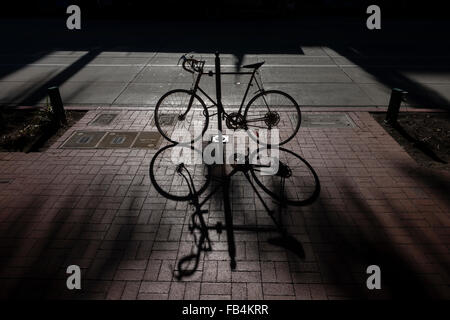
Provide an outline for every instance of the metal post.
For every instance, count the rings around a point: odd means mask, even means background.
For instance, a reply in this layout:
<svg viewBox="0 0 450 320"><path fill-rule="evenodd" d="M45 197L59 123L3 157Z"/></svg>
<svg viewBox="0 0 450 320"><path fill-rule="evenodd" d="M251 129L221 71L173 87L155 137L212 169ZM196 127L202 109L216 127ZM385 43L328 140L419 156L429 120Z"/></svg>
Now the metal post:
<svg viewBox="0 0 450 320"><path fill-rule="evenodd" d="M385 121L386 123L391 125L395 125L397 122L398 115L402 100L404 100L404 98L407 93L407 92L397 88L392 89L392 90L388 108Z"/></svg>
<svg viewBox="0 0 450 320"><path fill-rule="evenodd" d="M219 53L217 51L215 54L215 65L216 85L216 95L218 111L217 113L218 119L218 127L219 133L221 136L222 132L222 107L221 92L221 69Z"/></svg>
<svg viewBox="0 0 450 320"><path fill-rule="evenodd" d="M223 144L222 121L222 115L223 107L221 97L221 67L219 54L217 51L215 54L215 64L216 86L216 91L217 107L218 129L218 133L219 153L221 157L222 161L222 165L224 162L224 151Z"/></svg>
<svg viewBox="0 0 450 320"><path fill-rule="evenodd" d="M59 126L61 122L62 124L67 125L67 120L63 104L60 93L58 87L50 87L49 89L48 87L48 92L52 109L55 115L56 120Z"/></svg>
<svg viewBox="0 0 450 320"><path fill-rule="evenodd" d="M218 139L219 153L221 156L222 164L218 164L222 166L222 176L223 180L222 185L224 209L225 220L227 236L228 250L230 258L230 263L231 269L235 269L236 265L235 257L236 255L236 250L235 246L233 220L230 201L229 192L230 181L231 177L227 175L225 168L226 168L224 157L224 144L222 132L222 113L223 109L221 97L221 70L219 54L217 51L215 54L215 64L216 86L216 90L218 126Z"/></svg>

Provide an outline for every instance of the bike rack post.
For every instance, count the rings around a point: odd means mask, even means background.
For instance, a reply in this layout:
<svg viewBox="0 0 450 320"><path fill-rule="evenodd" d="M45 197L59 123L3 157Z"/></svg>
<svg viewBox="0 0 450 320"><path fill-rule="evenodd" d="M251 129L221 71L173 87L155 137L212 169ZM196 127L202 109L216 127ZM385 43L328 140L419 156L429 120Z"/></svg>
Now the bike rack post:
<svg viewBox="0 0 450 320"><path fill-rule="evenodd" d="M50 87L49 89L48 87L48 92L52 108L55 115L58 126L62 123L63 125L67 125L67 121L65 112L59 89L58 87Z"/></svg>
<svg viewBox="0 0 450 320"><path fill-rule="evenodd" d="M218 111L217 113L218 117L218 128L220 135L222 132L222 110L221 89L221 68L220 61L219 52L215 52L215 66L216 86L216 95ZM218 140L221 141L221 139Z"/></svg>
<svg viewBox="0 0 450 320"><path fill-rule="evenodd" d="M234 238L233 220L231 208L230 204L229 189L230 181L231 177L228 176L225 171L225 161L224 148L223 144L224 144L222 132L222 113L223 107L221 97L221 69L219 53L217 51L215 54L215 64L216 86L217 110L218 122L218 139L219 153L221 156L222 164L218 164L222 166L222 173L223 181L222 186L223 196L224 212L227 236L228 248L230 259L230 263L231 269L235 269L236 265L235 257L236 253Z"/></svg>
<svg viewBox="0 0 450 320"><path fill-rule="evenodd" d="M398 88L397 88L392 89L392 90L388 108L386 116L385 123L386 123L393 126L397 124L397 120L399 111L401 104L402 100L403 102L407 93L407 92L403 90Z"/></svg>

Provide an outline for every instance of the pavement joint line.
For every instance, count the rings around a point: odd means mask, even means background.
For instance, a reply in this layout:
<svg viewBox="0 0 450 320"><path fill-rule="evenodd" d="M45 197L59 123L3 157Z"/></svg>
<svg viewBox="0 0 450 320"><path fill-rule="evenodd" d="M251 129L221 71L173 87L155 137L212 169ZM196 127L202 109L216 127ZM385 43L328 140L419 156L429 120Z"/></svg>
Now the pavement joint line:
<svg viewBox="0 0 450 320"><path fill-rule="evenodd" d="M302 112L383 112L387 111L387 106L378 105L370 106L310 106L301 106ZM128 107L121 105L114 105L96 106L82 105L69 105L65 106L65 110L76 110L99 111L154 111L154 105L132 105ZM401 107L400 112L428 112L445 113L449 111L439 109L421 108L417 108L405 105Z"/></svg>
<svg viewBox="0 0 450 320"><path fill-rule="evenodd" d="M115 105L107 104L102 105L94 104L96 105L86 104L69 104L64 106L66 110L107 111L153 111L155 106L154 104L136 104L138 105L129 104L125 105L121 104L113 104ZM379 112L383 112L387 110L388 105L376 105L354 106L346 106L314 105L301 105L302 112ZM403 105L400 110L402 112L425 112L446 113L449 111L441 109L425 108ZM26 109L39 107L39 104L34 107L30 106L17 106L18 109Z"/></svg>
<svg viewBox="0 0 450 320"><path fill-rule="evenodd" d="M323 65L299 64L266 64L262 67L277 68L319 68L330 68L343 67L347 68L351 67L356 68L361 66L357 64L327 64ZM84 67L180 67L180 65L172 64L88 64ZM398 64L394 65L364 65L364 67L375 68L441 68L440 66L418 65L405 65ZM71 65L70 63L64 64L48 64L32 63L27 65L19 64L0 64L0 67L20 66L25 67L29 66L42 67L65 67ZM236 65L222 65L222 67L228 68L232 67L236 67ZM210 64L206 64L205 67L214 67L214 65Z"/></svg>

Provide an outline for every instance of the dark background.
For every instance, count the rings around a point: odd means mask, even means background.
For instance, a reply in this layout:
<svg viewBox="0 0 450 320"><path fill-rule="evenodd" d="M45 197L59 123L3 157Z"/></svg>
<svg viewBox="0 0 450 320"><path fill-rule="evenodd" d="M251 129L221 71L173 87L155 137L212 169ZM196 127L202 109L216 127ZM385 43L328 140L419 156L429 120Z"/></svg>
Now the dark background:
<svg viewBox="0 0 450 320"><path fill-rule="evenodd" d="M367 7L372 4L382 5L382 13L384 17L398 18L433 17L447 18L448 12L445 7L445 2L436 0L417 1L398 0L394 1L380 0L376 1L364 0L219 0L215 1L207 0L184 1L176 0L161 0L157 1L145 0L46 0L42 1L12 1L1 5L0 17L46 17L59 16L64 13L68 5L73 4L81 5L84 18L99 18L148 19L155 20L168 19L197 20L220 19L295 19L308 16L356 16L365 13Z"/></svg>

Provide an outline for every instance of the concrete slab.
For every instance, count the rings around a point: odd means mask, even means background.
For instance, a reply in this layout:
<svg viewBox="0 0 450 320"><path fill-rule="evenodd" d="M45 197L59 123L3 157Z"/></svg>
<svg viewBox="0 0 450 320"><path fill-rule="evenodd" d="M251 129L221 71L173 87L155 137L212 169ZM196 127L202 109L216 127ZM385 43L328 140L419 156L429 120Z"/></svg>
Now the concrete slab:
<svg viewBox="0 0 450 320"><path fill-rule="evenodd" d="M155 66L145 67L142 71L133 81L133 83L145 83L168 82L177 82L178 78L180 78L180 82L192 82L192 75L183 69L180 64L180 66L168 67L170 66Z"/></svg>
<svg viewBox="0 0 450 320"><path fill-rule="evenodd" d="M143 67L123 66L110 66L92 67L87 65L71 77L67 81L82 82L128 82L132 80L136 75Z"/></svg>
<svg viewBox="0 0 450 320"><path fill-rule="evenodd" d="M361 84L370 83L379 83L379 79L375 76L369 73L358 67L342 67L342 69L346 74L353 82ZM390 72L387 69L385 73L386 75Z"/></svg>
<svg viewBox="0 0 450 320"><path fill-rule="evenodd" d="M370 98L374 105L388 105L390 97L391 91L392 90L384 85L378 83L374 83L372 84L359 84L359 86Z"/></svg>
<svg viewBox="0 0 450 320"><path fill-rule="evenodd" d="M71 64L81 57L66 55L68 56L52 55L45 55L41 57L39 56L22 55L12 56L10 55L0 56L0 66L7 65L16 65L21 66L25 62L31 64L28 66L35 65L60 65L62 66Z"/></svg>
<svg viewBox="0 0 450 320"><path fill-rule="evenodd" d="M126 83L119 83L121 82L113 83L105 83L101 82L97 83L69 82L65 82L60 88L62 98L65 103L81 103L79 104L87 103L112 104L115 100L126 87ZM41 102L45 101L44 97Z"/></svg>
<svg viewBox="0 0 450 320"><path fill-rule="evenodd" d="M331 57L331 58L336 65L343 66L357 66L357 63L356 65L353 59L339 56L337 57Z"/></svg>
<svg viewBox="0 0 450 320"><path fill-rule="evenodd" d="M28 81L38 83L46 82L50 80L59 73L65 69L61 66L17 66L17 70L10 73L11 67L0 67L0 74L3 74L4 76L0 78L0 82L9 81L19 81L26 82Z"/></svg>
<svg viewBox="0 0 450 320"><path fill-rule="evenodd" d="M73 51L69 50L57 50L53 51L48 51L44 53L48 56L65 56L80 57L88 53L90 51L82 50L77 50Z"/></svg>
<svg viewBox="0 0 450 320"><path fill-rule="evenodd" d="M101 55L103 56L98 56L91 61L90 60L89 66L94 65L127 65L125 66L134 65L144 65L151 60L151 57L144 56L142 57L130 57L118 56L120 57L112 56L107 56Z"/></svg>
<svg viewBox="0 0 450 320"><path fill-rule="evenodd" d="M296 100L299 105L307 105L338 106L357 106L376 105L365 92L356 84L351 83L347 84L329 84L321 83L313 84L309 83L297 84L293 84L265 83L265 89L278 89L286 92L292 96Z"/></svg>
<svg viewBox="0 0 450 320"><path fill-rule="evenodd" d="M265 61L265 65L261 68L266 68L272 65L276 66L279 65L301 65L299 66L308 65L335 65L334 61L329 57L326 56L320 57L313 56L313 57L301 55L258 55L260 61Z"/></svg>
<svg viewBox="0 0 450 320"><path fill-rule="evenodd" d="M179 88L172 83L131 83L117 98L115 102L117 104L151 105L155 105L161 96L168 91L175 88Z"/></svg>
<svg viewBox="0 0 450 320"><path fill-rule="evenodd" d="M184 54L180 54L176 56L159 56L159 55L152 59L150 65L155 66L176 66L180 58ZM230 55L221 55L221 66L233 66L237 65L239 61L237 56ZM215 57L210 55L206 56L197 54L193 54L195 58L205 60L206 62L205 64L210 67L214 67L215 63ZM240 63L242 65L253 63L260 61L256 55L253 56L245 55Z"/></svg>
<svg viewBox="0 0 450 320"><path fill-rule="evenodd" d="M328 56L328 55L324 49L323 47L317 46L301 46L300 48L303 54L303 55L308 56ZM300 52L299 53L300 55Z"/></svg>
<svg viewBox="0 0 450 320"><path fill-rule="evenodd" d="M32 92L36 85L35 83L30 81L31 82L0 82L0 103L18 103L31 92Z"/></svg>
<svg viewBox="0 0 450 320"><path fill-rule="evenodd" d="M107 57L105 58L114 57L135 58L140 58L138 57L147 58L152 58L156 56L157 52L151 51L130 51L129 48L123 47L114 47L110 49L110 50L99 53L98 57Z"/></svg>
<svg viewBox="0 0 450 320"><path fill-rule="evenodd" d="M342 83L351 82L351 79L337 66L335 67L317 67L313 68L303 67L295 67L289 68L289 72L284 68L272 67L274 68L266 68L261 71L263 81L268 82L277 82L282 83L286 82L307 83L315 82L320 83Z"/></svg>
<svg viewBox="0 0 450 320"><path fill-rule="evenodd" d="M356 84L326 84L323 83L319 84L304 84L303 88L307 95L310 96L313 101L313 105L342 106L365 106L374 105L374 104L368 95Z"/></svg>

